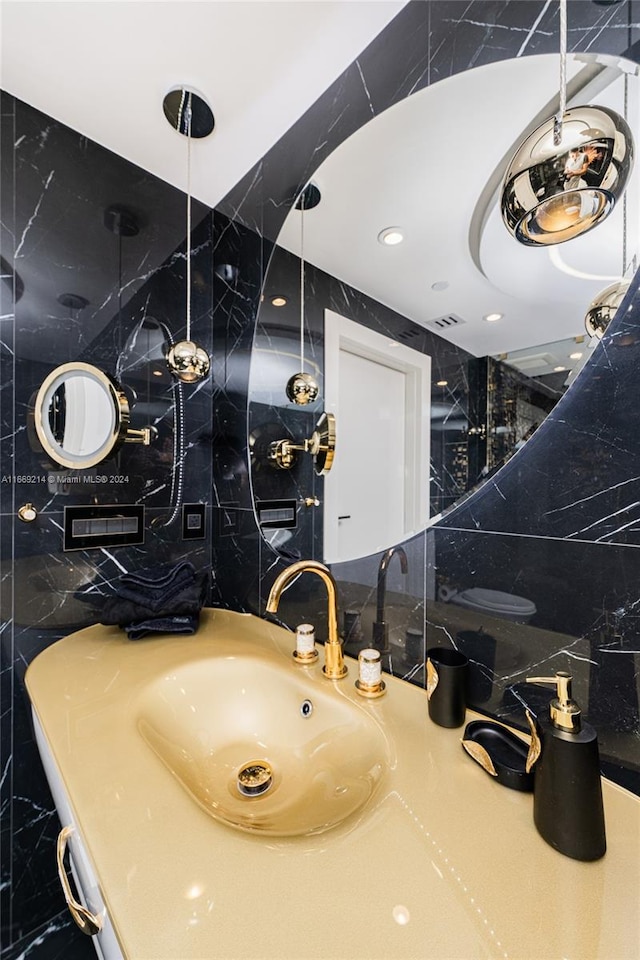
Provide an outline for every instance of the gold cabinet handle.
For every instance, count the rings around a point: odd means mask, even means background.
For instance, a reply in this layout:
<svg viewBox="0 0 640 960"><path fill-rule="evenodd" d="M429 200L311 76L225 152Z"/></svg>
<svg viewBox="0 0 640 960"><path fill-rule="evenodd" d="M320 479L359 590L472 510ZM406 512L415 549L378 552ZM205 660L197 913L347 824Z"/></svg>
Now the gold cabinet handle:
<svg viewBox="0 0 640 960"><path fill-rule="evenodd" d="M93 914L75 899L72 893L69 881L64 865L64 858L68 839L73 833L75 829L71 826L66 826L60 832L57 842L57 857L58 873L66 902L72 917L82 932L90 936L97 934L102 928L103 921L101 916Z"/></svg>

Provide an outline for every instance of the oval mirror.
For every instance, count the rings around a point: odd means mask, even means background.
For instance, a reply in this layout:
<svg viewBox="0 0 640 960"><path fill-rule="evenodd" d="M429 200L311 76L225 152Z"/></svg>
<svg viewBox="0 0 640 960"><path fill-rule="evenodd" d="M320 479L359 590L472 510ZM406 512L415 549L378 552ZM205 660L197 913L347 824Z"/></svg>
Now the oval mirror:
<svg viewBox="0 0 640 960"><path fill-rule="evenodd" d="M79 361L60 365L45 378L36 395L34 414L34 421L37 437L46 454L56 463L68 468L77 469L92 467L113 455L123 442L151 443L152 429L129 430L130 414L129 403L119 384L111 377L93 365Z"/></svg>
<svg viewBox="0 0 640 960"><path fill-rule="evenodd" d="M315 498L313 541L303 539L304 523L284 531L262 530L276 551L335 562L372 554L410 537L492 475L523 445L569 386L580 390L578 373L597 344L585 332L585 312L598 291L631 272L638 239L638 221L624 212L638 209L638 169L633 171L625 196L606 221L586 235L544 251L516 244L502 223L498 199L505 168L520 142L557 108L558 56L544 55L488 64L437 82L389 108L342 143L311 176L322 197L313 210L291 209L274 249L265 281L252 354L249 417L250 432L271 421L304 436L309 427L284 394L288 378L300 368L302 320L305 367L320 383L321 393L307 417L326 410L335 414L338 440L332 473L318 481L307 472L275 478L252 466L254 501L296 498L298 514ZM568 104L600 103L627 117L631 129L638 129L637 65L619 58L577 54L568 60Z"/></svg>

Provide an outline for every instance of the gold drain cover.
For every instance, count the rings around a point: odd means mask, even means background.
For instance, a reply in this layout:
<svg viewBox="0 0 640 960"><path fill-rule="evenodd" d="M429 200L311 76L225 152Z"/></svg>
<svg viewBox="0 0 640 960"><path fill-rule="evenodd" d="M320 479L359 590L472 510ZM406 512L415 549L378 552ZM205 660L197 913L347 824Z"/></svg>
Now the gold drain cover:
<svg viewBox="0 0 640 960"><path fill-rule="evenodd" d="M271 786L273 779L272 771L268 763L264 761L252 761L243 766L239 771L237 777L237 785L240 792L246 796L259 796L266 792Z"/></svg>

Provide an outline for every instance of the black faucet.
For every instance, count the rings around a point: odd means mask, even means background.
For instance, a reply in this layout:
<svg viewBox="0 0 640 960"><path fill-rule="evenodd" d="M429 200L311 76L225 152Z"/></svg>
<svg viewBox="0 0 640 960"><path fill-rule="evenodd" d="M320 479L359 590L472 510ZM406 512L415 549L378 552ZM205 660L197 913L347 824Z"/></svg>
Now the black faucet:
<svg viewBox="0 0 640 960"><path fill-rule="evenodd" d="M377 601L376 620L373 624L372 637L373 647L384 653L389 653L388 636L388 625L385 620L385 599L387 570L394 553L399 556L402 572L405 576L409 568L406 553L402 547L392 547L385 551L379 564L377 586Z"/></svg>

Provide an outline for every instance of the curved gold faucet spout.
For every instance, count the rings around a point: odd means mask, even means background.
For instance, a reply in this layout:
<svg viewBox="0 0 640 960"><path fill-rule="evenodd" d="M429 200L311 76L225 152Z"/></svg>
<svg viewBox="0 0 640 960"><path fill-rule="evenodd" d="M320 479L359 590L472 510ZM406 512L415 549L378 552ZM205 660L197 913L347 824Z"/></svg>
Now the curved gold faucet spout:
<svg viewBox="0 0 640 960"><path fill-rule="evenodd" d="M345 676L348 670L344 662L342 648L338 633L337 594L336 583L329 569L318 561L304 560L293 563L278 575L271 588L266 606L266 611L273 614L277 611L282 594L290 582L301 573L310 572L317 574L323 581L327 589L328 607L328 638L325 644L325 664L323 668L324 675L330 679L339 679Z"/></svg>

